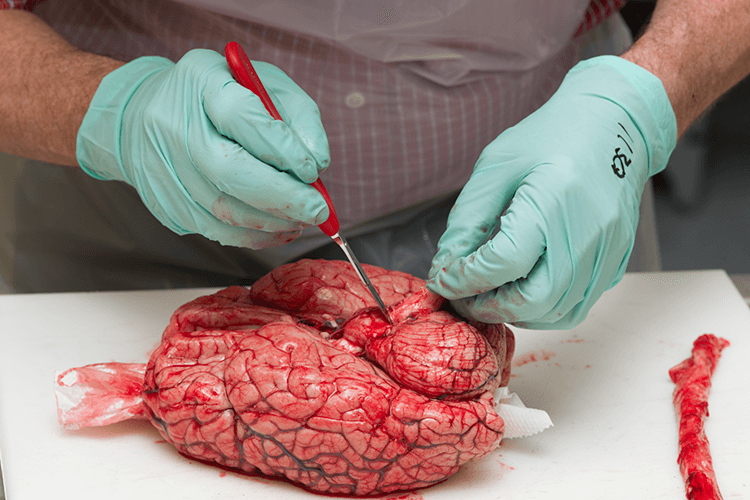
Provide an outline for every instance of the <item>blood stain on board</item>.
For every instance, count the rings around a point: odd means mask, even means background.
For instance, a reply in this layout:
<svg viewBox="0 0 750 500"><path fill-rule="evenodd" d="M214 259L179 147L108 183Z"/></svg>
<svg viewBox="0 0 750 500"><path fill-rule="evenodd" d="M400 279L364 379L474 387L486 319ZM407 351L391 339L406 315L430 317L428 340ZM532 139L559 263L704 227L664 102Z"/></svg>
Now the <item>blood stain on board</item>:
<svg viewBox="0 0 750 500"><path fill-rule="evenodd" d="M535 363L541 361L547 361L554 357L556 353L542 349L527 352L516 357L513 362L513 366L518 367L531 363Z"/></svg>
<svg viewBox="0 0 750 500"><path fill-rule="evenodd" d="M416 492L403 492L401 493L396 493L392 495L382 497L378 500L424 500L423 494Z"/></svg>
<svg viewBox="0 0 750 500"><path fill-rule="evenodd" d="M514 467L510 466L503 462L503 455L498 455L498 462L501 468L498 475L502 476L506 474L507 472L515 470L514 469Z"/></svg>

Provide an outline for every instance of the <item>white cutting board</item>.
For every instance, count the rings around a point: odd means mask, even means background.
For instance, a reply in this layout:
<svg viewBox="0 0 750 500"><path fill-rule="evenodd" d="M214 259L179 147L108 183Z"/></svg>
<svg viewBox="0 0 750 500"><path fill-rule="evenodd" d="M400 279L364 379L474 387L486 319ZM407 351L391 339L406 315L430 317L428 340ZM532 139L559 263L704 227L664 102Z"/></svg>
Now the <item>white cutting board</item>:
<svg viewBox="0 0 750 500"><path fill-rule="evenodd" d="M533 437L506 441L492 454L463 468L458 474L438 486L391 498L427 499L683 499L685 494L677 466L677 428L671 400L672 386L667 370L688 356L695 337L710 332L727 338L733 344L725 350L714 376L707 430L719 483L725 499L750 498L750 374L750 310L723 271L629 275L598 302L586 321L574 330L539 332L517 329L517 365L510 386L530 406L547 410L556 426ZM57 425L52 376L56 370L106 361L145 362L175 308L214 289L186 290L0 296L0 443L8 500L63 498L98 499L311 499L321 498L284 483L243 476L189 460L175 452L146 421L130 421L103 428L66 431ZM520 364L533 355L540 361Z"/></svg>

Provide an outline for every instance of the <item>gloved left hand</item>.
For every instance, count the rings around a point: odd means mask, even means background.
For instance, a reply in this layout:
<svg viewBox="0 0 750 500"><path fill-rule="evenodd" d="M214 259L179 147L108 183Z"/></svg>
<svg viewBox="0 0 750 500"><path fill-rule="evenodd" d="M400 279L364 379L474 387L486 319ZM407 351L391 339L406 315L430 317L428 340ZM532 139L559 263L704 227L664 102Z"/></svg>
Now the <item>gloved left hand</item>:
<svg viewBox="0 0 750 500"><path fill-rule="evenodd" d="M328 218L328 209L324 198L310 185L330 163L328 144L317 104L278 67L262 62L253 63L284 121L273 119L258 97L235 81L224 57L214 51L197 49L188 52L176 64L162 57L143 57L136 59L105 76L98 88L78 132L77 158L84 171L96 178L122 180L135 187L144 203L158 220L178 234L198 233L223 244L256 249L285 243L297 237L305 225L320 224Z"/></svg>
<svg viewBox="0 0 750 500"><path fill-rule="evenodd" d="M641 195L648 177L664 168L676 141L676 120L666 93L659 79L638 65L612 55L583 61L571 70L556 93L539 109L517 125L503 132L481 155L470 178L453 207L429 275L428 288L449 299L460 314L476 320L490 323L505 322L534 329L569 328L581 322L599 297L622 278L634 243ZM499 233L490 238L499 222Z"/></svg>

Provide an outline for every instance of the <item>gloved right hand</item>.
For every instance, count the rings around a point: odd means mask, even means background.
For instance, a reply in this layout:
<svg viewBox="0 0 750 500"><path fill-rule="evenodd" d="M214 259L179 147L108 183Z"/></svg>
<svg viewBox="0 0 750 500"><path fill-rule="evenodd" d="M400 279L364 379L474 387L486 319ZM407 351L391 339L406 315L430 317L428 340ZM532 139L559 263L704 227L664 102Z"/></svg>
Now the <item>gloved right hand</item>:
<svg viewBox="0 0 750 500"><path fill-rule="evenodd" d="M133 186L154 216L167 227L179 234L199 233L222 244L256 249L286 243L297 237L305 226L322 223L328 216L328 208L322 196L310 185L330 163L328 143L317 106L309 96L276 66L260 62L252 62L284 121L273 120L257 96L234 81L224 57L214 51L197 49L189 52L176 63L160 57L141 57L105 76L96 92L77 135L77 159L83 170L95 178L122 180Z"/></svg>

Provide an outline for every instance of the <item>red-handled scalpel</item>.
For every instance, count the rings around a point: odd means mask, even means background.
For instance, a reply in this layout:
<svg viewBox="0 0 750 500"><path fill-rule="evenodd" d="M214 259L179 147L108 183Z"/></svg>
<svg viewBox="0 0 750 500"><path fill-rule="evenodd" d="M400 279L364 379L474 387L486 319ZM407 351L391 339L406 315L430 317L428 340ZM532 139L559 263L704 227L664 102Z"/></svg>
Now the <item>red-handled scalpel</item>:
<svg viewBox="0 0 750 500"><path fill-rule="evenodd" d="M278 120L282 119L264 87L242 47L237 42L229 42L225 48L225 55L233 76L237 82L258 96L273 118ZM339 232L340 226L335 209L328 193L320 178L319 178L310 185L318 190L325 200L329 209L329 218L318 226L325 234L331 237L342 249L363 283L368 289L388 322L392 323L388 310L343 236Z"/></svg>

